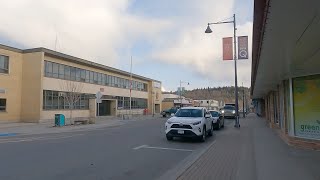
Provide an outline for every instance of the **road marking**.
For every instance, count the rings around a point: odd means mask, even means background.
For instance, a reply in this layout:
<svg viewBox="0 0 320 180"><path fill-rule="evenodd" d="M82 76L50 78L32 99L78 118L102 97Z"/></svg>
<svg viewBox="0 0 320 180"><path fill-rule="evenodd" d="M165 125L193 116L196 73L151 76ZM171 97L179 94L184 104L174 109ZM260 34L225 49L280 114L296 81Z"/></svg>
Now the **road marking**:
<svg viewBox="0 0 320 180"><path fill-rule="evenodd" d="M181 151L191 152L195 150L185 149L172 148L160 147L154 147L146 145L143 145L133 148L134 150L143 149L141 148L152 149L166 150Z"/></svg>
<svg viewBox="0 0 320 180"><path fill-rule="evenodd" d="M78 134L74 135L64 136L46 137L36 137L28 138L12 139L13 140L8 139L0 141L0 143L7 143L22 142L30 142L40 140L50 140L61 139L70 138L72 137L84 135L85 134Z"/></svg>
<svg viewBox="0 0 320 180"><path fill-rule="evenodd" d="M136 150L147 147L147 145L143 145L139 146L132 149Z"/></svg>

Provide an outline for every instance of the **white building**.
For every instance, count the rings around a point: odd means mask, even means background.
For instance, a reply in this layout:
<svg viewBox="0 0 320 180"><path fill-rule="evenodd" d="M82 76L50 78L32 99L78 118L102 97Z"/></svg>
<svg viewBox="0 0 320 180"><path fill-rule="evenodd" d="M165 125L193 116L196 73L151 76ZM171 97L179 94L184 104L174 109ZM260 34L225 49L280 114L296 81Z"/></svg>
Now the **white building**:
<svg viewBox="0 0 320 180"><path fill-rule="evenodd" d="M218 110L219 108L219 101L211 99L208 99L204 100L193 100L199 104L199 107L205 107L210 110Z"/></svg>

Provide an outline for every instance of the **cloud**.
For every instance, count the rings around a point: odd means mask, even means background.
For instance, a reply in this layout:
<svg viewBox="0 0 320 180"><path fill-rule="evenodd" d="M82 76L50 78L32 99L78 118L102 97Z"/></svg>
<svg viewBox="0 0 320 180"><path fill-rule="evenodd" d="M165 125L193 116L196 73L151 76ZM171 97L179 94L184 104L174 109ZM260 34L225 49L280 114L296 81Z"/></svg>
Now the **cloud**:
<svg viewBox="0 0 320 180"><path fill-rule="evenodd" d="M54 1L50 0L23 0L10 0L1 3L0 20L1 24L0 29L0 34L17 42L26 48L30 48L43 46L52 49L63 52L100 63L110 65L115 65L119 60L118 48L130 48L136 39L143 38L151 38L155 36L170 25L169 21L153 18L143 17L128 13L129 0L91 0L90 2L86 0L58 0Z"/></svg>
<svg viewBox="0 0 320 180"><path fill-rule="evenodd" d="M213 34L205 34L206 24L211 21L232 20L232 18L226 19L224 17L232 17L234 2L233 0L227 0L218 2L206 1L199 3L193 3L194 6L200 10L195 17L176 19L176 26L172 28L175 29L172 36L166 41L163 40L157 44L150 56L151 59L173 65L183 67L193 73L193 75L198 77L216 83L214 84L234 85L234 61L222 61L222 38L233 36L233 24L227 24L210 26L213 30ZM250 56L249 60L238 61L238 83L244 82L245 86L250 86L251 58ZM251 50L252 35L252 22L247 22L243 24L237 25L237 35L249 35L249 50ZM205 9L200 9L200 5ZM250 51L248 55L252 55Z"/></svg>
<svg viewBox="0 0 320 180"><path fill-rule="evenodd" d="M233 36L232 24L212 26L214 32L210 34L203 33L209 21L219 21L232 16L235 4L234 0L204 0L200 2L192 0L186 0L182 2L168 0L147 2L156 8L160 7L157 17L152 13L144 14L144 11L137 13L129 8L134 5L135 1L125 0L82 0L11 0L1 2L0 21L0 37L4 37L23 46L23 48L45 47L103 64L118 67L128 61L137 42L144 44L148 47L143 51L145 47L141 47L142 53L136 56L134 63L143 64L144 61L165 63L169 65L176 65L188 70L196 77L220 84L232 85L234 81L234 69L233 62L222 61L222 37ZM250 84L250 78L251 60L238 62L239 82L245 82L245 86ZM238 35L249 35L249 50L251 47L252 21L238 25ZM168 12L167 4L174 6L172 12ZM141 59L138 63L136 59Z"/></svg>

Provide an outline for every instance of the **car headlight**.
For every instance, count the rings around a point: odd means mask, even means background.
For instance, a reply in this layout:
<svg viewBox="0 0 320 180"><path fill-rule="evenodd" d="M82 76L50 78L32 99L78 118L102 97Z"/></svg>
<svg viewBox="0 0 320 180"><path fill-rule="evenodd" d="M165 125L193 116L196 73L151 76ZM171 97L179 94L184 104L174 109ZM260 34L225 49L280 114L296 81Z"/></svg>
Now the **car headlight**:
<svg viewBox="0 0 320 180"><path fill-rule="evenodd" d="M224 113L224 110L220 111L223 113Z"/></svg>
<svg viewBox="0 0 320 180"><path fill-rule="evenodd" d="M235 114L235 110L233 110L232 113Z"/></svg>
<svg viewBox="0 0 320 180"><path fill-rule="evenodd" d="M198 125L202 122L200 121L198 121L191 124L195 125Z"/></svg>
<svg viewBox="0 0 320 180"><path fill-rule="evenodd" d="M168 124L172 124L173 122L168 120L167 122Z"/></svg>

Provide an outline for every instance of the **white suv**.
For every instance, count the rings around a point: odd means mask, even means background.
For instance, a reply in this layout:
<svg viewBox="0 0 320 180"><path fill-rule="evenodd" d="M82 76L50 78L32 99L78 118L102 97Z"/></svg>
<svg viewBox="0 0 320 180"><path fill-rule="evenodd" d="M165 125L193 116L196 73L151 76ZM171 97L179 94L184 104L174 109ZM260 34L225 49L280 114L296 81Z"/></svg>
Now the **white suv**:
<svg viewBox="0 0 320 180"><path fill-rule="evenodd" d="M180 109L179 109L174 116L167 120L165 124L165 128L166 136L167 140L172 140L174 136L175 137L184 137L197 138L203 142L204 141L205 141L207 135L212 136L213 134L213 120L212 116L209 111L206 110L206 108L200 107L184 107Z"/></svg>

